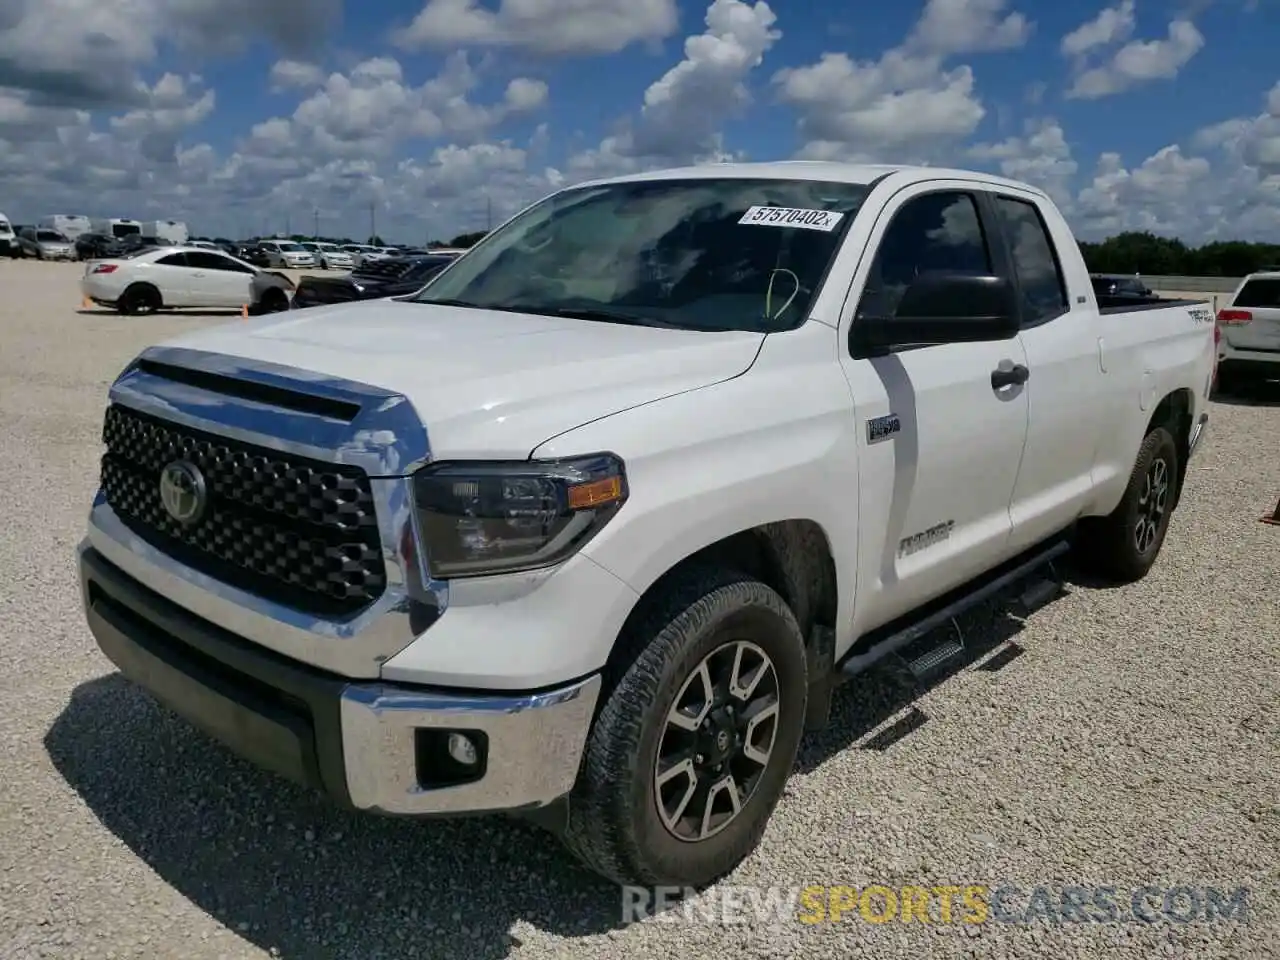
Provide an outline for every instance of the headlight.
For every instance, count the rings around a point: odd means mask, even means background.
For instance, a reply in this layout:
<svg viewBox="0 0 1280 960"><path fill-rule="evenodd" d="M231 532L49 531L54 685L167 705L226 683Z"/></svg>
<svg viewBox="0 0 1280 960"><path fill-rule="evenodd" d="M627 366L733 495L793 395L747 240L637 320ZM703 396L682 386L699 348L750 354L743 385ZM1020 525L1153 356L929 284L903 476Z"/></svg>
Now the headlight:
<svg viewBox="0 0 1280 960"><path fill-rule="evenodd" d="M546 567L562 562L588 542L620 509L628 494L623 462L611 454L601 454L557 461L444 463L426 467L414 476L415 505L433 579L443 579L504 573Z"/></svg>

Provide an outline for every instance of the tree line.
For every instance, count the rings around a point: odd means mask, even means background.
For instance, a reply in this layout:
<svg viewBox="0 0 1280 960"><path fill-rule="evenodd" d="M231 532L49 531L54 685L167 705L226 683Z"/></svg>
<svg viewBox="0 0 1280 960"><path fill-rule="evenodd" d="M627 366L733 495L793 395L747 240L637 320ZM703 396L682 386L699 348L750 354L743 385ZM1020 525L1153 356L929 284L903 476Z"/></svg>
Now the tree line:
<svg viewBox="0 0 1280 960"><path fill-rule="evenodd" d="M1081 242L1079 245L1090 272L1097 273L1222 277L1238 277L1267 268L1280 269L1280 244L1239 241L1217 241L1197 247L1189 246L1178 239L1158 236L1151 232L1124 232L1099 242Z"/></svg>

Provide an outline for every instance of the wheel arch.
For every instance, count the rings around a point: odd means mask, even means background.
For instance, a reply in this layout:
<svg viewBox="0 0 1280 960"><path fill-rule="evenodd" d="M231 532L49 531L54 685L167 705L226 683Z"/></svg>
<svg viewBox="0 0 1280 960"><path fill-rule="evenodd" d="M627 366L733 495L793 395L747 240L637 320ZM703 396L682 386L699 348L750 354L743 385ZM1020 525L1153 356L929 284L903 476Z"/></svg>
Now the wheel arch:
<svg viewBox="0 0 1280 960"><path fill-rule="evenodd" d="M759 580L777 592L792 611L808 647L814 643L815 627L834 628L837 616L838 584L835 561L829 537L822 525L812 519L796 518L763 523L731 534L700 548L671 565L643 590L627 617L609 656L605 669L606 684L625 670L637 651L624 639L630 636L636 623L643 620L653 604L672 584L693 570L710 567L736 571Z"/></svg>
<svg viewBox="0 0 1280 960"><path fill-rule="evenodd" d="M1178 456L1176 483L1174 493L1173 508L1178 505L1186 472L1195 405L1195 398L1191 389L1183 387L1173 390L1164 396L1155 408L1144 432L1144 437L1158 427L1165 427L1173 437Z"/></svg>

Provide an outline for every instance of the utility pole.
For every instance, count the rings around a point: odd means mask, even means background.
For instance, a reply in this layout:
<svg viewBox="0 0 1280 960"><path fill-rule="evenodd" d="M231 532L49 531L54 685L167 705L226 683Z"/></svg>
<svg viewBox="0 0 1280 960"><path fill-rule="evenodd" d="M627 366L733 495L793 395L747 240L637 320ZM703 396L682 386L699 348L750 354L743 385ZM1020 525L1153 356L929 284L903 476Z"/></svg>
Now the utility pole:
<svg viewBox="0 0 1280 960"><path fill-rule="evenodd" d="M291 215L288 213L286 213L286 224L285 237L292 237L291 226Z"/></svg>
<svg viewBox="0 0 1280 960"><path fill-rule="evenodd" d="M369 205L370 221L370 243L377 236L376 229L376 215L375 211L376 205L372 200Z"/></svg>
<svg viewBox="0 0 1280 960"><path fill-rule="evenodd" d="M487 212L487 232L492 231L492 222L493 218L492 209L492 201L490 195L486 194Z"/></svg>
<svg viewBox="0 0 1280 960"><path fill-rule="evenodd" d="M313 210L313 240L318 241L319 239L319 213L318 208Z"/></svg>

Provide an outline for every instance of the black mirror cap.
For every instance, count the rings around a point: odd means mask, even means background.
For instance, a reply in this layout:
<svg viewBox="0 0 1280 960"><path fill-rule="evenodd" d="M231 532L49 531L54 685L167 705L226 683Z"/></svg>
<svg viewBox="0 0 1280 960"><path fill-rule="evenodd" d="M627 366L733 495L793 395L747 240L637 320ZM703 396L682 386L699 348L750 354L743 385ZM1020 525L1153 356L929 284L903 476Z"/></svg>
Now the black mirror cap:
<svg viewBox="0 0 1280 960"><path fill-rule="evenodd" d="M850 348L854 356L870 356L898 346L1010 340L1019 335L1020 321L1016 290L1007 278L991 275L937 273L923 275L913 282L904 293L893 317L857 317L850 330Z"/></svg>

